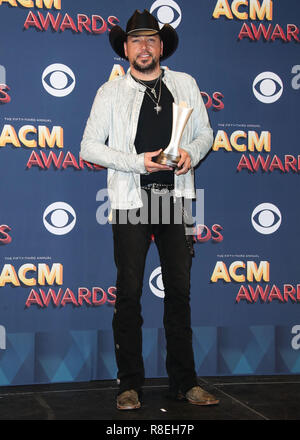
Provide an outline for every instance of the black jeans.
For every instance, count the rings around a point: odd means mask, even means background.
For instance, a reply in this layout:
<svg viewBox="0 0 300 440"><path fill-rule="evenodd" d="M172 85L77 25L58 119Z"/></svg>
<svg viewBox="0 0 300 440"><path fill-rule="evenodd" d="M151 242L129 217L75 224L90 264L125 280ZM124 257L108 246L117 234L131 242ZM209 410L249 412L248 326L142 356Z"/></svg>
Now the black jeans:
<svg viewBox="0 0 300 440"><path fill-rule="evenodd" d="M129 389L140 390L144 382L144 367L142 355L142 328L143 321L140 300L142 292L145 262L153 233L160 257L165 294L164 301L164 325L167 345L166 368L169 378L170 391L175 394L180 390L184 392L197 384L192 343L192 334L190 318L190 274L192 259L191 247L189 246L183 222L176 224L173 213L173 203L171 198L170 210L171 214L169 223L164 225L160 211L158 224L148 221L135 224L126 221L120 224L120 214L128 218L133 211L115 211L113 224L114 254L117 271L117 291L113 323L113 327L116 359L118 368L118 378L120 382L119 393ZM149 206L148 217L149 221L152 207L149 196L145 205ZM164 196L160 196L161 208L164 204ZM138 209L135 214L140 213Z"/></svg>

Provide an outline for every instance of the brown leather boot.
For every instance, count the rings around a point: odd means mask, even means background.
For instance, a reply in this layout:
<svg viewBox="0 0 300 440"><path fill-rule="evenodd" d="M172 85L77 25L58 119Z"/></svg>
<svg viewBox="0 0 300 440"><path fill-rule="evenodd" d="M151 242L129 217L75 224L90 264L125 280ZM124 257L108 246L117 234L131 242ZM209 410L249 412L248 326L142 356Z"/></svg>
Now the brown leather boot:
<svg viewBox="0 0 300 440"><path fill-rule="evenodd" d="M140 408L141 404L140 404L137 392L134 390L128 390L124 392L117 396L117 408L120 410L129 410L136 409Z"/></svg>
<svg viewBox="0 0 300 440"><path fill-rule="evenodd" d="M215 405L219 403L219 399L218 399L204 390L199 386L194 386L183 395L184 394L180 393L179 398L185 398L187 399L189 403L196 405Z"/></svg>
<svg viewBox="0 0 300 440"><path fill-rule="evenodd" d="M194 405L216 405L219 403L219 399L218 399L214 396L201 388L198 386L192 388L186 392L185 396L188 401Z"/></svg>

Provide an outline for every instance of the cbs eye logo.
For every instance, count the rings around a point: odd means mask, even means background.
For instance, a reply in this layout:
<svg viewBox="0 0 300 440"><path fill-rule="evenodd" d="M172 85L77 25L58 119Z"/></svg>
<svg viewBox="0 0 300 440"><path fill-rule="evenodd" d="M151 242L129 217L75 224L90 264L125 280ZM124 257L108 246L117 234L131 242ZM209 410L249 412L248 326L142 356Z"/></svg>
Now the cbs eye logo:
<svg viewBox="0 0 300 440"><path fill-rule="evenodd" d="M161 267L159 266L152 272L149 278L149 286L151 290L154 295L160 298L164 298L165 294L164 291L164 287L162 278Z"/></svg>
<svg viewBox="0 0 300 440"><path fill-rule="evenodd" d="M254 94L257 99L261 102L266 104L270 104L276 102L281 96L283 92L283 82L279 76L272 72L263 72L257 76L254 80L252 88Z"/></svg>
<svg viewBox="0 0 300 440"><path fill-rule="evenodd" d="M262 203L255 208L252 213L251 218L252 224L255 230L260 233L265 235L275 233L273 232L277 231L281 224L282 218L280 210L274 205L270 203Z"/></svg>
<svg viewBox="0 0 300 440"><path fill-rule="evenodd" d="M177 28L181 21L182 16L181 9L175 1L171 0L157 0L151 5L150 13L157 17L160 27L167 23L171 25L174 29Z"/></svg>
<svg viewBox="0 0 300 440"><path fill-rule="evenodd" d="M72 70L68 66L61 64L52 64L45 69L42 75L42 82L43 86L47 92L53 96L58 97L64 97L70 94L73 90L75 86L76 82L75 76Z"/></svg>
<svg viewBox="0 0 300 440"><path fill-rule="evenodd" d="M43 215L43 222L46 229L51 233L57 235L64 235L70 232L74 228L76 221L76 214L74 210L71 206L64 202L55 202L47 207Z"/></svg>

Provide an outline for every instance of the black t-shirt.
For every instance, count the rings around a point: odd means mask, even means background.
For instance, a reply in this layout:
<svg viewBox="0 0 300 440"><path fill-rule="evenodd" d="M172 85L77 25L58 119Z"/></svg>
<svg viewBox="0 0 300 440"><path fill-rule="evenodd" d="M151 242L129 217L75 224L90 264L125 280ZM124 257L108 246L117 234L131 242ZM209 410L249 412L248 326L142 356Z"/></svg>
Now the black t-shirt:
<svg viewBox="0 0 300 440"><path fill-rule="evenodd" d="M161 106L161 111L157 113L157 112L154 108L156 105L157 100L153 96L155 103L145 91L144 97L140 112L135 142L135 147L138 154L142 153L155 151L168 146L171 138L172 130L172 104L174 99L171 93L162 80L161 83L161 97L158 105ZM141 186L156 182L154 183L174 184L174 171L161 171L145 175L141 175ZM157 80L152 81L143 81L143 83L153 88ZM157 98L159 95L160 81L158 81L155 89ZM147 92L152 96L150 90L147 88Z"/></svg>

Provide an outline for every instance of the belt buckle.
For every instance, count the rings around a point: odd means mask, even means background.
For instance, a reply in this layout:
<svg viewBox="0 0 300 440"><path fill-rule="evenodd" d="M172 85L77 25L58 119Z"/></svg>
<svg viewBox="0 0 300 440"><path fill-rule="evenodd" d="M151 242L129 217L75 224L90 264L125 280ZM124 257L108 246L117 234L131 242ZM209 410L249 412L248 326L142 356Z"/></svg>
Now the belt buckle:
<svg viewBox="0 0 300 440"><path fill-rule="evenodd" d="M168 193L168 189L166 188L159 189L155 188L152 188L152 190L153 194L160 195L164 195Z"/></svg>
<svg viewBox="0 0 300 440"><path fill-rule="evenodd" d="M167 194L169 191L167 187L163 188L164 187L160 188L154 184L151 189L153 193L153 194L162 195Z"/></svg>

